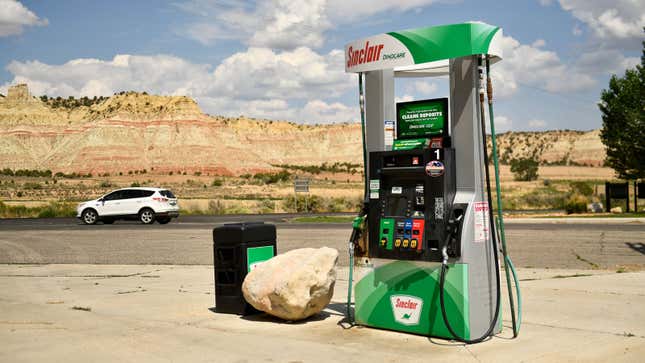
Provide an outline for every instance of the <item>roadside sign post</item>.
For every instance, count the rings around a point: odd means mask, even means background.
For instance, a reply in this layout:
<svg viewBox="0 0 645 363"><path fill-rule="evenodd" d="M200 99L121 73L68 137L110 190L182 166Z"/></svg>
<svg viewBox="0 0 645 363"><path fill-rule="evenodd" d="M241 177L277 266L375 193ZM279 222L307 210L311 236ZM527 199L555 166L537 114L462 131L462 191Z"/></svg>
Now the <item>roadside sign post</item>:
<svg viewBox="0 0 645 363"><path fill-rule="evenodd" d="M294 198L295 212L298 213L297 204L298 203L297 196L298 193L309 193L309 186L310 180L308 179L295 179L294 182ZM307 211L307 206L308 208L307 201L308 203L307 197L306 195L305 198L305 211Z"/></svg>
<svg viewBox="0 0 645 363"><path fill-rule="evenodd" d="M611 212L611 199L625 199L626 212L629 213L629 184L625 182L626 183L617 183L605 182L605 188L606 208L607 212Z"/></svg>

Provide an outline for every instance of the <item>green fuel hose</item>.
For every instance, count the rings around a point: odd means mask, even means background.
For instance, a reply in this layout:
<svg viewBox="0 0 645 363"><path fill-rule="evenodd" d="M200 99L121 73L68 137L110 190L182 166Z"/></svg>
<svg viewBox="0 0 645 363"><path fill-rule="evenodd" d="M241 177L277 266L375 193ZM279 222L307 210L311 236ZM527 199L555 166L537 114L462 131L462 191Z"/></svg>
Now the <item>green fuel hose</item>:
<svg viewBox="0 0 645 363"><path fill-rule="evenodd" d="M494 125L493 96L492 82L490 76L490 56L486 54L487 93L492 149L496 188L497 214L497 230L501 237L502 249L502 253L504 257L504 267L505 271L511 311L513 328L513 336L517 337L519 334L522 316L522 303L519 282L515 269L510 257L507 252L506 239L504 226L502 200L501 199L501 190L499 174L499 167L498 154L495 129ZM509 270L512 272L518 303L517 320L514 312L515 308L513 298Z"/></svg>

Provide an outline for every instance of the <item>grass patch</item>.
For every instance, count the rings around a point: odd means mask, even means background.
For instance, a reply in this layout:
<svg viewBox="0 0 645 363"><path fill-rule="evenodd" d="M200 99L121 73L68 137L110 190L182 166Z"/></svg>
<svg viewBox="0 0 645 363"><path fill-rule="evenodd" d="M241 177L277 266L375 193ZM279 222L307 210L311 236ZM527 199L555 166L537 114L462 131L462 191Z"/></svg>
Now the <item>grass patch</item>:
<svg viewBox="0 0 645 363"><path fill-rule="evenodd" d="M290 220L291 222L298 223L350 223L354 220L355 216L307 216L303 217L297 217Z"/></svg>
<svg viewBox="0 0 645 363"><path fill-rule="evenodd" d="M0 201L0 218L44 218L67 217L75 217L76 213L75 204L69 203L51 202L45 206L27 207L23 205L14 206L8 205Z"/></svg>

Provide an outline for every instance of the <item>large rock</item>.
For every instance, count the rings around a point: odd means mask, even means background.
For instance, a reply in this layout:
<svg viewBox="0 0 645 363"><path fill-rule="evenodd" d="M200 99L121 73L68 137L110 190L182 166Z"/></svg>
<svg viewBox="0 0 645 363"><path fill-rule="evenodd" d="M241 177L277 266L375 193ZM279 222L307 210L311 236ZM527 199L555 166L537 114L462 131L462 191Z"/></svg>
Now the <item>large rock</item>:
<svg viewBox="0 0 645 363"><path fill-rule="evenodd" d="M338 251L331 248L324 247L319 249L307 248L293 250L275 257L259 265L247 275L243 283L242 288L245 299L257 309L277 317L290 321L304 319L320 312L331 301L336 277L336 264L338 256Z"/></svg>

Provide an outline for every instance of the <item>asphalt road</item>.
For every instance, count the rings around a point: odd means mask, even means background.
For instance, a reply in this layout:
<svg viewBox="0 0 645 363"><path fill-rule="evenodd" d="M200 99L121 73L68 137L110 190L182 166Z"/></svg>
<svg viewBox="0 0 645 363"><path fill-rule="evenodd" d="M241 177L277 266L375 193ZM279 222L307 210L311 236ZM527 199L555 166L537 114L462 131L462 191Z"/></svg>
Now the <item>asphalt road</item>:
<svg viewBox="0 0 645 363"><path fill-rule="evenodd" d="M329 246L341 251L339 264L347 266L346 244L351 232L351 225L347 223L286 223L294 215L264 215L260 216L197 216L183 217L166 225L142 225L135 222L117 222L112 225L84 226L74 219L0 219L0 263L41 264L59 263L96 264L187 264L212 265L212 228L223 223L262 220L276 224L278 233L278 252L284 252L296 248ZM579 224L556 224L540 221L528 223L509 222L506 227L509 250L515 264L520 267L563 268L599 268L616 269L623 266L633 269L645 270L645 224L639 223L635 224L606 222Z"/></svg>

